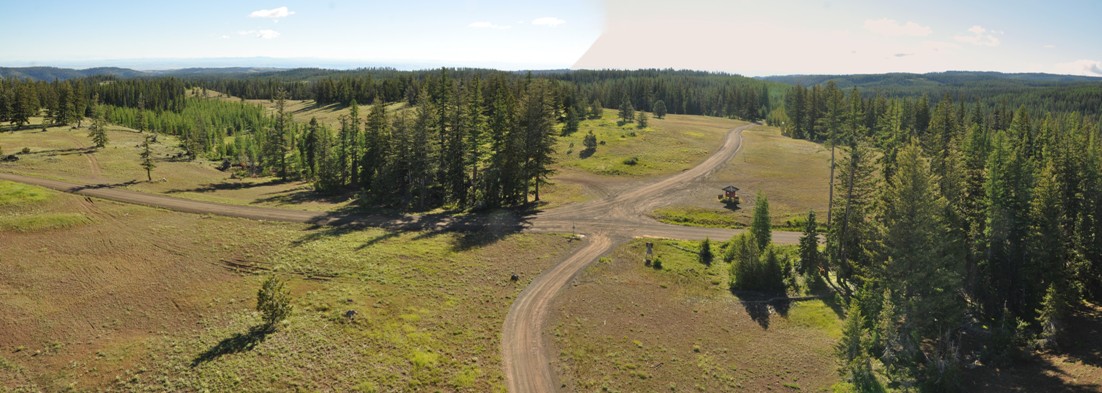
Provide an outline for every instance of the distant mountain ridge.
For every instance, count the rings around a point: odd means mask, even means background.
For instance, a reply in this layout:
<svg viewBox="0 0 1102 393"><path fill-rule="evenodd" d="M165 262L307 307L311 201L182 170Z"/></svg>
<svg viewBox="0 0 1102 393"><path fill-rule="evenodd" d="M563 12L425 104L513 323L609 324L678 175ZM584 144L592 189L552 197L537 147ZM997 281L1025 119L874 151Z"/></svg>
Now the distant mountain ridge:
<svg viewBox="0 0 1102 393"><path fill-rule="evenodd" d="M145 76L148 75L143 72L130 69L113 67L102 67L83 69L75 69L52 67L0 67L0 78L7 78L28 79L44 81L75 79L97 75L110 75L125 78L129 78Z"/></svg>
<svg viewBox="0 0 1102 393"><path fill-rule="evenodd" d="M122 78L131 78L165 76L185 77L215 75L242 75L281 72L288 70L282 68L248 67L200 68L189 68L166 70L141 71L127 68L111 67L100 67L84 69L76 69L53 67L0 67L0 78L6 78L29 79L42 81L65 80L106 75Z"/></svg>
<svg viewBox="0 0 1102 393"><path fill-rule="evenodd" d="M760 79L789 84L798 84L806 86L819 85L833 80L838 87L843 89L855 87L868 90L880 88L890 89L902 87L948 87L965 86L970 84L1000 82L1031 86L1048 86L1083 83L1102 82L1102 77L1097 77L1035 73L1010 73L971 71L949 71L922 74L908 73L864 74L844 75L792 75L761 77Z"/></svg>
<svg viewBox="0 0 1102 393"><path fill-rule="evenodd" d="M756 79L794 85L798 84L806 86L818 85L833 81L842 89L857 87L862 90L922 88L946 88L972 86L979 84L1006 84L1018 86L1046 87L1085 83L1102 83L1102 77L1097 77L1035 73L1009 73L978 71L948 71L922 74L910 73L861 74L843 75L787 75L760 77ZM310 67L281 68L277 67L197 67L146 71L117 67L99 67L80 69L44 66L37 67L0 67L0 78L32 79L42 81L65 80L101 75L107 75L123 78L132 78L166 76L181 77L264 75L289 74L304 76L316 76L334 72L348 72L354 69L330 69ZM572 73L574 69L515 71L520 72L531 72L535 75Z"/></svg>

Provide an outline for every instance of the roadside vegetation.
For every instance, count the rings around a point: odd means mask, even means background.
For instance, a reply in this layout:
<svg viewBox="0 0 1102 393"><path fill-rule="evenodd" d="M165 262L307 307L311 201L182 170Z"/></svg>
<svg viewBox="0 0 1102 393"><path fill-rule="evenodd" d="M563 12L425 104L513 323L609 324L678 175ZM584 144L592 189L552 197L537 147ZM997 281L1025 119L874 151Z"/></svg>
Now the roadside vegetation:
<svg viewBox="0 0 1102 393"><path fill-rule="evenodd" d="M0 306L0 326L7 326L1 340L0 387L16 390L229 390L262 391L295 389L352 391L437 390L482 392L502 389L499 330L510 304L526 283L577 245L566 236L488 232L475 233L431 232L398 233L368 228L324 228L178 213L81 197L0 181L0 217L70 215L84 216L80 225L0 230L0 288L7 288ZM268 296L261 311L293 308L292 313L257 312L258 288L273 274L285 283L286 295ZM520 282L509 281L515 272Z"/></svg>
<svg viewBox="0 0 1102 393"><path fill-rule="evenodd" d="M733 294L729 288L731 264L718 257L710 264L701 263L699 256L701 242L666 240L639 239L626 244L581 273L577 284L564 292L552 322L552 335L559 352L555 365L567 391L783 391L794 389L813 391L827 390L839 380L834 370L833 344L841 333L841 320L831 299L770 303L754 296ZM654 242L655 256L646 263L644 242ZM713 251L720 254L723 242L712 242Z"/></svg>

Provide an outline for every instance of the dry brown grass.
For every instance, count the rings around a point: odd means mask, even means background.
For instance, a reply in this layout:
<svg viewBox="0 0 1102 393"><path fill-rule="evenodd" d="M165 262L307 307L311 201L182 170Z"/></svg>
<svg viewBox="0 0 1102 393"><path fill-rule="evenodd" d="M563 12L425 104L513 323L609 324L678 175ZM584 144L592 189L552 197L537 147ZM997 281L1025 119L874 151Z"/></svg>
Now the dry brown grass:
<svg viewBox="0 0 1102 393"><path fill-rule="evenodd" d="M743 132L742 150L723 169L699 184L689 188L681 200L663 209L658 216L664 214L684 219L702 226L731 226L723 223L749 224L757 192L763 192L769 200L770 212L774 225L783 225L787 222L805 218L809 210L814 210L823 222L828 203L830 153L828 148L816 143L784 137L777 128L760 126ZM726 185L733 185L739 188L742 201L740 208L736 210L727 209L716 197Z"/></svg>
<svg viewBox="0 0 1102 393"><path fill-rule="evenodd" d="M502 390L500 328L512 300L530 279L576 246L564 236L484 232L471 234L426 232L393 233L369 228L324 228L177 213L42 190L46 197L0 206L0 217L11 215L81 214L89 219L81 225L16 232L0 230L0 348L0 389L167 391L379 390L384 391L436 390L481 392ZM248 334L260 321L253 309L259 283L270 271L289 279L295 313L277 333L263 335ZM348 309L360 313L353 322L342 316ZM508 281L513 271L521 276L519 284Z"/></svg>
<svg viewBox="0 0 1102 393"><path fill-rule="evenodd" d="M797 303L779 313L774 309L763 317L760 310L747 308L727 290L726 264L719 262L707 267L696 262L694 253L682 250L691 248L695 242L658 241L656 251L664 263L661 271L643 265L642 240L636 240L615 251L608 261L596 263L579 276L576 285L563 293L552 322L554 341L560 351L556 366L566 391L784 391L797 388L810 391L823 391L837 381L832 346L839 334L839 320L831 308L819 301Z"/></svg>
<svg viewBox="0 0 1102 393"><path fill-rule="evenodd" d="M342 208L350 203L349 197L323 198L313 194L311 183L299 181L283 182L271 177L245 178L232 178L231 173L217 170L218 162L202 160L186 161L174 158L181 151L176 137L161 135L153 148L157 167L152 172L154 182L146 182L146 172L139 165L139 146L146 135L124 127L108 126L109 145L101 149L94 149L85 129L72 129L68 127L53 127L44 132L33 130L0 133L0 145L13 154L25 147L31 150L31 154L19 155L20 160L13 163L0 163L0 171L32 176L83 183L105 184L139 191L168 194L177 197L231 204L272 206L301 210L324 211Z"/></svg>

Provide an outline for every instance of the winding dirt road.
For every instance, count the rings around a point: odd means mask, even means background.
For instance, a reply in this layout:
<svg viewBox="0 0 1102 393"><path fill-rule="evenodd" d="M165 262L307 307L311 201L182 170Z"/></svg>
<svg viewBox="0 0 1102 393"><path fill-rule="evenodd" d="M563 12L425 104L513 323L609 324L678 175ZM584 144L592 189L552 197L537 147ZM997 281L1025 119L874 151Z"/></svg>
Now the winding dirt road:
<svg viewBox="0 0 1102 393"><path fill-rule="evenodd" d="M645 214L654 208L674 201L685 187L710 175L721 168L741 150L742 131L753 125L747 125L731 130L727 135L721 148L698 166L653 183L595 201L564 206L538 215L533 221L531 229L559 233L576 228L578 232L590 234L590 243L564 261L534 279L514 302L504 323L502 337L502 352L508 389L512 392L551 392L560 389L550 365L550 358L542 330L556 294L590 263L619 244L635 237L654 237L699 240L704 238L725 239L736 234L736 230L687 227L659 223ZM779 243L797 243L801 234L790 232L774 232L773 241Z"/></svg>
<svg viewBox="0 0 1102 393"><path fill-rule="evenodd" d="M652 183L594 201L569 205L539 213L527 222L517 222L527 231L564 233L569 231L588 234L588 244L566 259L535 278L513 303L503 325L502 340L502 353L508 389L512 392L550 392L558 389L542 331L554 297L584 268L617 245L636 237L650 237L700 240L705 238L725 239L737 234L739 230L677 226L658 222L645 214L652 209L675 201L684 188L722 168L741 149L742 131L754 125L746 125L729 131L720 149L696 167ZM355 215L224 204L183 199L122 189L123 184L79 184L4 173L0 173L0 179L36 185L60 191L184 212L254 219L327 225L361 224L396 229L456 229L467 226L483 226L489 223L476 221L462 222L446 217L390 217ZM773 242L795 244L801 234L793 232L773 232Z"/></svg>

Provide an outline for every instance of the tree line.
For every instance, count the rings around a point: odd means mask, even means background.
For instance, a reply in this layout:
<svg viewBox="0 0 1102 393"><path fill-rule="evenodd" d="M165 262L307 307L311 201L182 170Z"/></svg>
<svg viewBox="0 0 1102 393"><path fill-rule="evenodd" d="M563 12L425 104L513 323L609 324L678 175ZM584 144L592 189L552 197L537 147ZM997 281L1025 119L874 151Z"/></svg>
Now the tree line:
<svg viewBox="0 0 1102 393"><path fill-rule="evenodd" d="M850 316L840 350L844 373L858 388L873 389L877 382L872 369L881 369L898 386L928 390L961 390L964 346L981 345L981 358L988 364L1008 364L1030 345L1057 347L1070 344L1062 334L1072 305L1083 299L1102 299L1102 148L1098 117L1072 112L1039 113L1024 106L1011 110L951 99L865 97L857 89L846 93L829 84L810 88L794 87L786 97L787 135L826 142L840 150L837 165L832 164L832 207L828 213L825 250L820 254L815 241L801 245L801 269L819 277L851 301Z"/></svg>
<svg viewBox="0 0 1102 393"><path fill-rule="evenodd" d="M608 107L618 107L625 96L635 108L652 112L657 102L663 102L667 113L736 117L749 120L763 120L782 96L781 85L728 74L690 71L656 70L620 71L616 70L594 71L542 71L534 77L568 83L572 88L560 97L564 106L584 108L597 101ZM273 99L277 90L282 89L288 99L315 100L319 105L365 103L381 99L386 102L408 101L415 102L422 87L432 79L437 71L398 71L390 69L362 69L349 71L293 70L246 78L209 77L188 79L194 85L249 99ZM461 79L476 77L487 80L490 76L517 77L517 73L478 69L448 69L449 73Z"/></svg>
<svg viewBox="0 0 1102 393"><path fill-rule="evenodd" d="M138 108L140 100L143 108L158 112L181 112L186 106L185 84L177 78L121 79L109 76L96 76L87 78L49 82L0 78L0 123L7 122L16 129L28 126L32 117L43 116L43 125L67 125L80 122L86 117L92 117L94 103L91 97L97 96L102 104Z"/></svg>

